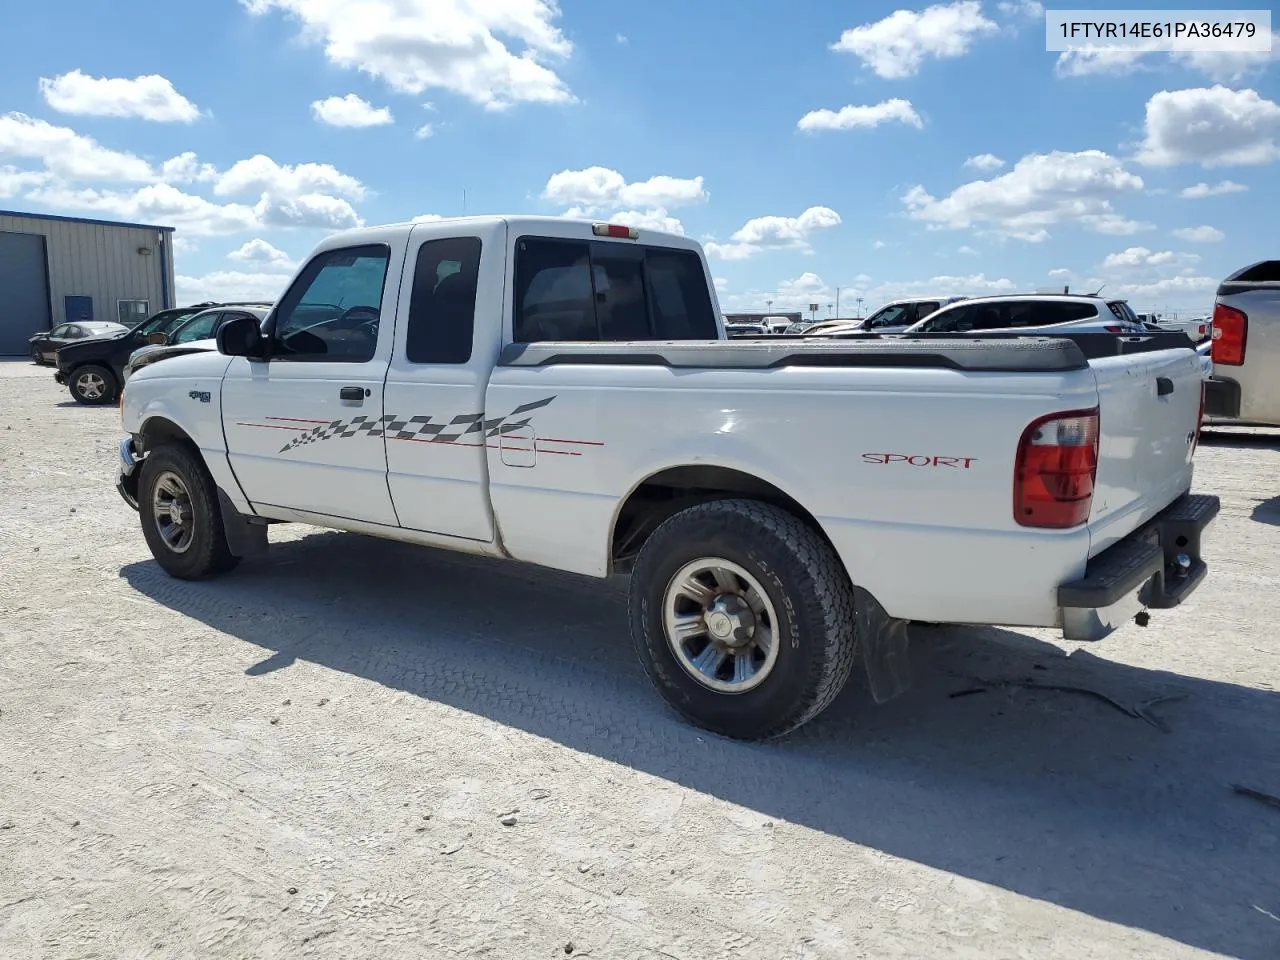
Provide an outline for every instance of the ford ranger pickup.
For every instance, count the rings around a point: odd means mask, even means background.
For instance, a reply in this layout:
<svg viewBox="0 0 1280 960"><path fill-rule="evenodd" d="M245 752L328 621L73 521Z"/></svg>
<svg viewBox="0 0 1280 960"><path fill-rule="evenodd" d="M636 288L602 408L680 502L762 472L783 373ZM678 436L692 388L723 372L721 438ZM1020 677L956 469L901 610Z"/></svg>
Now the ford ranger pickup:
<svg viewBox="0 0 1280 960"><path fill-rule="evenodd" d="M294 522L536 564L598 578L628 573L630 634L647 674L669 704L692 723L733 738L764 739L794 730L829 705L861 658L877 701L896 693L910 621L1057 627L1068 640L1098 640L1144 611L1176 606L1202 582L1201 532L1218 512L1217 497L1190 493L1206 372L1195 350L1155 342L1085 351L1081 337L728 340L702 248L686 237L622 225L548 217L486 217L362 228L320 242L261 325L250 317L223 325L211 349L138 368L123 387L119 485L158 564L172 576L192 580L221 574L267 548L270 524Z"/></svg>

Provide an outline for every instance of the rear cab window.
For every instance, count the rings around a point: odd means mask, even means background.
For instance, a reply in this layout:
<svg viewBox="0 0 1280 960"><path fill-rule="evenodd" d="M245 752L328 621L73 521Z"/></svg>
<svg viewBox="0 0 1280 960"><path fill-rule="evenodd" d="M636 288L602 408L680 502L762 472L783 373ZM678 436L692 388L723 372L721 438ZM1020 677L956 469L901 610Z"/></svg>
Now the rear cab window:
<svg viewBox="0 0 1280 960"><path fill-rule="evenodd" d="M715 340L719 337L716 319L701 260L694 251L614 242L566 240L530 236L520 238L516 244L513 339L520 344L554 340L615 342L666 340Z"/></svg>

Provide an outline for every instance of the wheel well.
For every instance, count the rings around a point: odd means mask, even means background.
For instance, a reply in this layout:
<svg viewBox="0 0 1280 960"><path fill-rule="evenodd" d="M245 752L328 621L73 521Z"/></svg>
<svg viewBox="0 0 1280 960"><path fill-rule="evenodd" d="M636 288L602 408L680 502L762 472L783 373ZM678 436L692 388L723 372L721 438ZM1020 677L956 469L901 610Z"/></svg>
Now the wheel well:
<svg viewBox="0 0 1280 960"><path fill-rule="evenodd" d="M649 477L634 490L619 509L614 525L611 547L611 562L615 573L627 570L650 534L671 515L693 504L717 499L746 498L769 503L791 513L826 539L826 535L815 518L793 498L776 486L750 474L730 468L702 465L669 468Z"/></svg>
<svg viewBox="0 0 1280 960"><path fill-rule="evenodd" d="M176 424L166 418L157 416L149 419L145 422L137 436L140 453L144 454L168 443L176 443L186 447L200 457L199 447L190 436Z"/></svg>

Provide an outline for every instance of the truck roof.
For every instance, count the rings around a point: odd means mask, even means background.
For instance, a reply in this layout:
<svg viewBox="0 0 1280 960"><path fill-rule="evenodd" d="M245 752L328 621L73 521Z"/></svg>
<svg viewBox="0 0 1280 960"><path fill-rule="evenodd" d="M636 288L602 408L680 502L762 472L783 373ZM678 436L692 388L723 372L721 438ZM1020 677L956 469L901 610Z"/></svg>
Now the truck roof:
<svg viewBox="0 0 1280 960"><path fill-rule="evenodd" d="M528 232L543 236L604 240L653 244L700 251L700 245L685 235L627 223L623 220L610 220L540 215L518 215L490 214L440 218L415 221L411 220L350 229L330 235L317 245L316 250L325 249L365 242L376 242L390 235L405 233L417 228L449 227L455 230L466 228L489 230L505 222L514 235ZM600 224L635 228L636 236L632 238L597 235L593 229Z"/></svg>

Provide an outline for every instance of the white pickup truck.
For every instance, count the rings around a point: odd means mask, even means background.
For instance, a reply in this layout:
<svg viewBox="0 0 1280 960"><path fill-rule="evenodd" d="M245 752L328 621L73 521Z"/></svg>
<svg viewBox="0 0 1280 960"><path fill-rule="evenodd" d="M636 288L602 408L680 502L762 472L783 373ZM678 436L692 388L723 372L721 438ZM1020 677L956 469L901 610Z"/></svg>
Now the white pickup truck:
<svg viewBox="0 0 1280 960"><path fill-rule="evenodd" d="M894 692L909 621L1059 627L1068 639L1097 640L1146 609L1174 607L1202 581L1201 532L1218 510L1217 497L1190 494L1205 372L1192 349L1108 345L1089 360L1079 337L878 342L727 341L701 247L682 236L568 219L494 216L367 228L334 235L318 245L266 319L228 322L218 333L216 347L138 369L123 390L119 485L158 564L176 578L218 575L267 547L269 523L297 522L551 567L599 578L630 572L630 632L651 681L674 708L695 724L738 739L783 735L816 715L832 700L862 656L877 700Z"/></svg>

